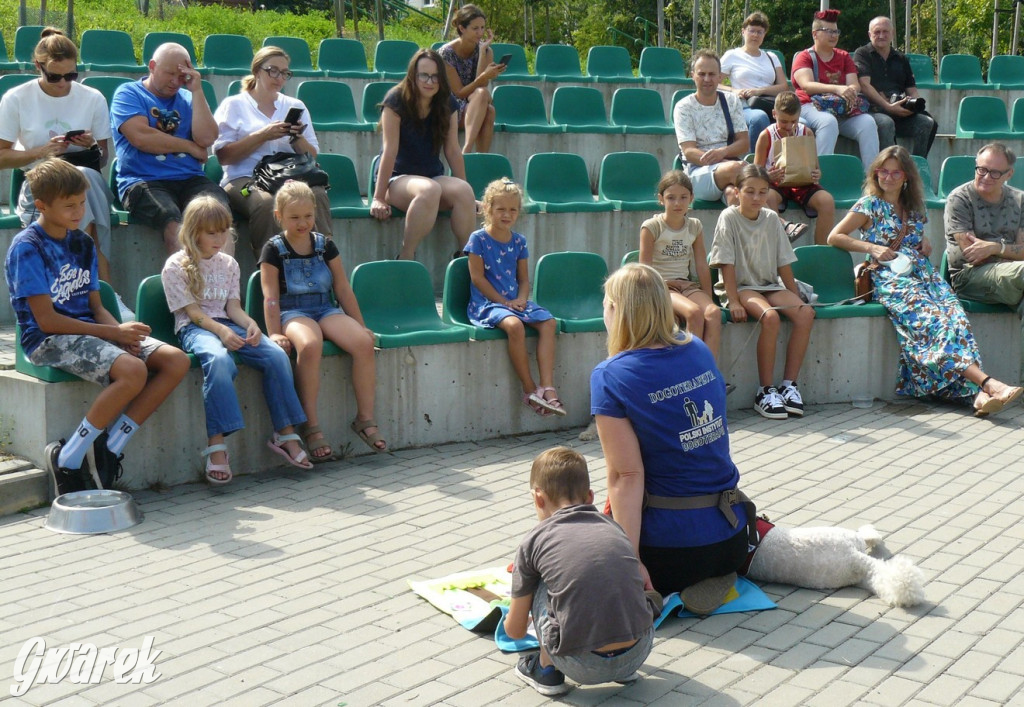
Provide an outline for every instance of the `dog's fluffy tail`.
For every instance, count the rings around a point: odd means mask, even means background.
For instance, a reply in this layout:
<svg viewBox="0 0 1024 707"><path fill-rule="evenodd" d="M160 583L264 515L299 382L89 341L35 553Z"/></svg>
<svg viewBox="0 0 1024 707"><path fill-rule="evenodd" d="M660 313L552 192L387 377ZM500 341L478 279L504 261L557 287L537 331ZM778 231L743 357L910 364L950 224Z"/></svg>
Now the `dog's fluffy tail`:
<svg viewBox="0 0 1024 707"><path fill-rule="evenodd" d="M890 606L908 607L921 603L924 599L923 576L920 570L909 560L903 557L895 556L888 560L874 560L872 567L862 584Z"/></svg>

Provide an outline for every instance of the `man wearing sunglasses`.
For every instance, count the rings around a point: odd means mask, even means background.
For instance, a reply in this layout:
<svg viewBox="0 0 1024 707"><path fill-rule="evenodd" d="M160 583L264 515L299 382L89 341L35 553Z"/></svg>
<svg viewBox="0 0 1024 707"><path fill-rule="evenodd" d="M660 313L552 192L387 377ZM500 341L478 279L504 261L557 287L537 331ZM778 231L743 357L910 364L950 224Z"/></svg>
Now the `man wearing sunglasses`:
<svg viewBox="0 0 1024 707"><path fill-rule="evenodd" d="M947 198L944 215L947 255L951 285L960 297L990 303L1001 303L1017 309L1021 313L1021 301L1024 296L1024 192L1007 184L1014 172L1015 153L1002 143L989 143L977 153L974 179L954 189Z"/></svg>
<svg viewBox="0 0 1024 707"><path fill-rule="evenodd" d="M184 207L192 198L208 193L227 205L228 199L222 188L205 177L203 166L210 147L218 136L218 129L202 89L200 74L192 65L187 49L176 43L166 43L158 47L149 63L149 76L117 88L111 103L111 119L118 163L117 188L122 202L135 221L151 226L162 233L167 253L178 251L177 235Z"/></svg>

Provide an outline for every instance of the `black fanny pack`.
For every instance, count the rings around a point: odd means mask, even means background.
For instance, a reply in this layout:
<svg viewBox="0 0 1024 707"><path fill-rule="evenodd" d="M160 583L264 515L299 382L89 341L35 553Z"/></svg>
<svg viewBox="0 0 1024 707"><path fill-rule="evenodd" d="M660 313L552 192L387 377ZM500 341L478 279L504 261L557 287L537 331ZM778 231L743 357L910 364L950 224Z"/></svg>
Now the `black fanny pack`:
<svg viewBox="0 0 1024 707"><path fill-rule="evenodd" d="M307 153L300 154L284 152L278 152L262 158L255 167L250 185L269 193L274 194L287 180L296 180L304 182L313 187L320 187L329 188L329 179L327 173L321 169L311 154Z"/></svg>

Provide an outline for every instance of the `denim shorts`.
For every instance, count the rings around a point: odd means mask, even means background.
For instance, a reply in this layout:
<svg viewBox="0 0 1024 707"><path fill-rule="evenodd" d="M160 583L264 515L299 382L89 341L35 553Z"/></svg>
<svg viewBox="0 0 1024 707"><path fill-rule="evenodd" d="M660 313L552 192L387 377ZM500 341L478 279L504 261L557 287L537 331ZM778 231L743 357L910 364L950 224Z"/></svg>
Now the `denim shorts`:
<svg viewBox="0 0 1024 707"><path fill-rule="evenodd" d="M294 295L283 295L280 302L282 311L281 316L282 326L294 319L306 316L316 322L335 314L345 314L342 310L332 303L328 294L317 293Z"/></svg>
<svg viewBox="0 0 1024 707"><path fill-rule="evenodd" d="M555 668L578 683L586 685L628 680L644 663L653 648L654 628L653 622L632 647L608 657L592 651L566 655L549 655ZM546 585L541 582L534 594L532 608L533 619L538 638L547 651L544 635L547 622L548 606Z"/></svg>
<svg viewBox="0 0 1024 707"><path fill-rule="evenodd" d="M31 363L38 366L48 366L60 369L86 380L107 387L110 383L110 371L116 359L122 355L133 355L118 345L104 339L89 335L51 335L44 339L28 357ZM141 343L141 351L137 357L144 361L164 343L151 337L145 337Z"/></svg>

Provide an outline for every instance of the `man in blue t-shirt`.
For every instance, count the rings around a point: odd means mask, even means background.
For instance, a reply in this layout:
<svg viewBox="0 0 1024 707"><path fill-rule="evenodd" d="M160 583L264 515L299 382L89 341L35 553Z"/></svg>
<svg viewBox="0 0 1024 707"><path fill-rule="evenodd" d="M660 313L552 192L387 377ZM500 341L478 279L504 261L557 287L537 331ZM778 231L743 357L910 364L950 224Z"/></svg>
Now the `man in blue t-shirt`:
<svg viewBox="0 0 1024 707"><path fill-rule="evenodd" d="M199 194L209 193L228 206L227 196L222 188L205 177L203 165L218 134L218 128L201 87L201 74L192 66L187 50L177 43L165 43L158 47L149 63L149 75L138 81L122 85L116 90L111 103L111 118L118 164L117 186L120 199L134 220L162 231L167 253L178 251L177 235L185 205Z"/></svg>

